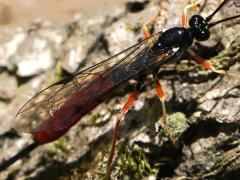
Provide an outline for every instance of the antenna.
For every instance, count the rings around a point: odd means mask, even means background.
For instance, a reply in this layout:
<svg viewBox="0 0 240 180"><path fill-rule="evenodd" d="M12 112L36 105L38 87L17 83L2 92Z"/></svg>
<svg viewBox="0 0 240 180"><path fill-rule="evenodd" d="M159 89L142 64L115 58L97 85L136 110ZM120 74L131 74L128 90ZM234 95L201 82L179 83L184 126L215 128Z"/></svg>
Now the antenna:
<svg viewBox="0 0 240 180"><path fill-rule="evenodd" d="M213 27L214 26L223 22L225 22L233 19L240 18L240 15L236 15L231 17L225 18L223 19L215 22L209 23L209 28Z"/></svg>
<svg viewBox="0 0 240 180"><path fill-rule="evenodd" d="M221 20L215 22L209 23L208 27L210 28L216 25L230 20L235 19L240 17L240 15L236 15L234 16L228 17ZM228 0L224 0L216 9L214 12L207 17L206 18L205 20L208 22L211 21L211 20L216 13L228 2Z"/></svg>
<svg viewBox="0 0 240 180"><path fill-rule="evenodd" d="M208 16L205 20L208 22L212 19L215 14L225 5L228 0L224 0L213 13Z"/></svg>

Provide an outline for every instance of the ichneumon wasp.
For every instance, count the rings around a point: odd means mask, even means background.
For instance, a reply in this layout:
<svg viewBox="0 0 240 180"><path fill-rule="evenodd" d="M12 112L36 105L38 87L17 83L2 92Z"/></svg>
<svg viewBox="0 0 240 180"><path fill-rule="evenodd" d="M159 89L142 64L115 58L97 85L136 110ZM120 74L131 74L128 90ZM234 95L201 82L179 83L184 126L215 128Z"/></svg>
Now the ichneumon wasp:
<svg viewBox="0 0 240 180"><path fill-rule="evenodd" d="M193 43L193 41L205 41L209 39L211 35L210 30L215 26L224 22L235 19L240 18L240 15L231 16L214 22L210 22L216 13L226 4L228 0L224 0L208 17L204 18L200 15L194 15L188 21L187 11L198 4L199 2L190 5L185 8L182 17L182 27L174 27L162 32L151 35L146 27L144 27L144 40L101 62L95 65L85 69L69 77L63 79L42 90L33 97L21 108L17 114L17 121L16 128L22 131L32 133L34 142L9 160L3 163L0 167L1 171L6 168L18 159L25 155L23 153L28 153L38 146L55 140L63 135L84 116L109 97L117 87L132 79L138 79L138 82L133 93L130 96L120 112L120 115L115 126L111 150L109 156L105 179L108 179L110 175L112 162L114 155L120 123L126 113L138 96L147 75L152 73L155 84L156 93L162 105L162 119L172 145L177 148L177 145L172 138L171 133L168 127L167 116L164 93L157 76L157 71L163 64L178 61L186 51L200 64L207 69L222 74L228 74L223 70L217 70L212 65L202 58L189 48ZM35 117L34 121L29 119L29 116Z"/></svg>

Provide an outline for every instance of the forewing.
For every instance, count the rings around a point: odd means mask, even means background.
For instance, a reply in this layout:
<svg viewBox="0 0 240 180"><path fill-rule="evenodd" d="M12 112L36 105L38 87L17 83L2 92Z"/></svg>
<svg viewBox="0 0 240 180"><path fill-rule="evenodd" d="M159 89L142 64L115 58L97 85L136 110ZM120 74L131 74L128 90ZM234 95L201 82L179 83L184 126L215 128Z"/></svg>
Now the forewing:
<svg viewBox="0 0 240 180"><path fill-rule="evenodd" d="M16 129L25 132L33 132L43 121L48 119L49 117L53 116L54 112L58 111L68 98L72 97L75 93L83 88L86 88L88 84L96 78L107 73L114 73L116 69L121 68L123 64L127 64L126 65L132 61L134 61L137 54L151 47L156 41L160 34L161 33L157 33L152 36L151 37L140 42L111 57L97 64L79 72L72 76L61 80L55 83L44 89L38 93L27 102L19 111L16 116L17 120L15 126Z"/></svg>

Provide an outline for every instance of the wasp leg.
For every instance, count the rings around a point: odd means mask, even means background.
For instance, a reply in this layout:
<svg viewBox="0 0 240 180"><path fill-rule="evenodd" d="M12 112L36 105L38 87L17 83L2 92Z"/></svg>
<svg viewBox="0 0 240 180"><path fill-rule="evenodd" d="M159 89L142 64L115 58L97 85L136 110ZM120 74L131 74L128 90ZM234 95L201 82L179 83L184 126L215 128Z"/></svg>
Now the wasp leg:
<svg viewBox="0 0 240 180"><path fill-rule="evenodd" d="M165 103L165 98L163 90L156 74L154 73L153 75L155 83L155 89L158 97L162 105L162 119L164 127L165 131L166 130L169 137L170 142L173 147L177 149L179 147L177 143L176 143L172 137L172 134L170 129L168 125L167 113Z"/></svg>
<svg viewBox="0 0 240 180"><path fill-rule="evenodd" d="M160 16L160 10L155 17L150 20L150 21L145 24L144 24L142 29L143 29L144 38L146 39L150 37L151 35L149 28L149 26L153 26L156 22L158 16Z"/></svg>
<svg viewBox="0 0 240 180"><path fill-rule="evenodd" d="M186 28L188 27L188 15L187 15L189 10L191 9L195 10L198 5L199 5L202 0L199 0L185 7L184 10L182 14L182 19L181 17L182 21L182 26Z"/></svg>
<svg viewBox="0 0 240 180"><path fill-rule="evenodd" d="M226 76L235 78L240 79L240 76L239 75L234 73L230 73L224 70L221 70L217 69L213 66L206 60L204 59L200 56L196 54L193 50L189 49L187 50L190 55L200 64L205 68L206 68L206 69L219 74L228 75Z"/></svg>
<svg viewBox="0 0 240 180"><path fill-rule="evenodd" d="M126 113L130 108L133 104L139 94L141 88L143 84L145 79L140 79L136 85L135 90L129 97L127 101L124 105L120 112L119 118L118 119L115 125L113 136L111 148L108 159L107 168L104 180L108 180L111 172L111 167L113 159L116 146L116 144L118 136L120 125L120 123Z"/></svg>
<svg viewBox="0 0 240 180"><path fill-rule="evenodd" d="M163 0L160 0L159 3L160 10L158 12L155 16L146 23L144 24L142 30L143 28L143 32L145 39L151 36L151 34L149 28L150 27L155 26L153 25L157 22L157 18L161 15L161 9L162 9L164 8L162 4Z"/></svg>
<svg viewBox="0 0 240 180"><path fill-rule="evenodd" d="M145 40L146 39L151 36L151 34L147 26L145 24L143 27L143 32Z"/></svg>
<svg viewBox="0 0 240 180"><path fill-rule="evenodd" d="M200 56L196 54L193 50L189 49L187 50L190 55L201 65L208 70L221 74L227 75L228 74L227 71L223 70L218 70L214 67L207 61Z"/></svg>

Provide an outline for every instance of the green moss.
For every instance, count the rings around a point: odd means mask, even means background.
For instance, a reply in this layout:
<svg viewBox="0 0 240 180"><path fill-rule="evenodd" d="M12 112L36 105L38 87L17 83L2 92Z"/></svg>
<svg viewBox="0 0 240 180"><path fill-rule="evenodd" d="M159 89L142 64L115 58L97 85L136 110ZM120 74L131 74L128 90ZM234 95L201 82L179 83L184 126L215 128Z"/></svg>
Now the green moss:
<svg viewBox="0 0 240 180"><path fill-rule="evenodd" d="M234 64L238 62L240 62L240 52L239 54L240 46L240 41L238 40L240 36L237 36L234 41L232 41L228 47L218 55L210 60L210 62L215 66L213 67L227 69Z"/></svg>
<svg viewBox="0 0 240 180"><path fill-rule="evenodd" d="M63 76L62 64L62 60L60 60L62 59L58 60L56 65L55 68L55 75L57 79L61 79Z"/></svg>
<svg viewBox="0 0 240 180"><path fill-rule="evenodd" d="M134 31L135 32L142 28L142 24L137 22L135 23L131 23L133 24L129 25L128 29L131 31Z"/></svg>
<svg viewBox="0 0 240 180"><path fill-rule="evenodd" d="M136 144L134 144L132 148L128 148L120 157L115 168L113 172L117 174L115 175L121 179L127 176L131 179L141 179L144 177L151 175L156 175L158 171L158 167L156 164L152 163L149 162L151 162L149 158L147 157L147 153L149 153L149 149L147 148L140 147Z"/></svg>
<svg viewBox="0 0 240 180"><path fill-rule="evenodd" d="M173 137L176 141L177 140L181 137L182 133L186 131L186 130L189 126L187 122L187 120L184 114L179 112L178 112L176 113L175 113L169 116L169 126L172 132Z"/></svg>
<svg viewBox="0 0 240 180"><path fill-rule="evenodd" d="M101 117L100 113L96 113L92 115L89 121L89 125L95 125L99 119L100 117L101 119Z"/></svg>
<svg viewBox="0 0 240 180"><path fill-rule="evenodd" d="M165 143L169 143L169 139L167 134L164 129L161 129L158 135L161 139L161 142L158 144L149 143L149 144L145 146L141 146L137 144L133 144L131 148L127 148L125 145L122 153L120 149L118 152L121 152L119 157L112 171L112 176L121 179L127 178L132 179L142 179L151 175L156 176L159 171L161 171L161 167L165 166L170 164L170 166L173 164L174 160L171 153L167 152L162 148ZM172 136L177 143L183 132L185 132L188 127L187 120L184 114L178 112L168 116L169 126L171 130ZM121 148L120 142L117 149ZM103 176L105 171L101 171Z"/></svg>
<svg viewBox="0 0 240 180"><path fill-rule="evenodd" d="M172 138L178 145L179 141L179 140L182 135L186 130L189 126L187 122L187 120L184 114L179 112L178 112L167 116L168 120L168 124L167 125L169 128L171 135ZM168 144L169 144L169 135L166 129L162 123L162 119L160 119L159 122L156 123L156 126L164 127L159 130L159 136L160 140L159 145Z"/></svg>
<svg viewBox="0 0 240 180"><path fill-rule="evenodd" d="M66 139L67 138L62 137L64 138L61 138L53 143L53 145L48 149L48 153L52 156L58 156L56 157L64 156L65 152L67 152L71 147L71 146Z"/></svg>

